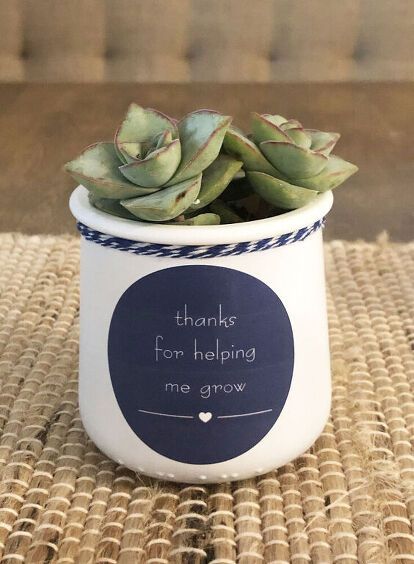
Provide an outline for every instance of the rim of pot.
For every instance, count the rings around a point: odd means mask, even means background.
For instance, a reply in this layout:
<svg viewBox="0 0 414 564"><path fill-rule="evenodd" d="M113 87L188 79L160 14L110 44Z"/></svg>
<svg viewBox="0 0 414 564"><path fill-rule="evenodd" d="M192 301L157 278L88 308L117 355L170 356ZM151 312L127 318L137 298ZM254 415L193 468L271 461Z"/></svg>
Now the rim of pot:
<svg viewBox="0 0 414 564"><path fill-rule="evenodd" d="M89 202L87 189L82 186L78 186L71 195L69 203L70 210L76 219L90 228L109 235L135 241L161 244L180 245L213 245L255 241L266 238L276 237L309 226L326 215L332 207L333 201L333 196L331 191L320 194L306 206L274 217L235 224L198 226L180 225L169 225L137 221L116 217L94 208Z"/></svg>

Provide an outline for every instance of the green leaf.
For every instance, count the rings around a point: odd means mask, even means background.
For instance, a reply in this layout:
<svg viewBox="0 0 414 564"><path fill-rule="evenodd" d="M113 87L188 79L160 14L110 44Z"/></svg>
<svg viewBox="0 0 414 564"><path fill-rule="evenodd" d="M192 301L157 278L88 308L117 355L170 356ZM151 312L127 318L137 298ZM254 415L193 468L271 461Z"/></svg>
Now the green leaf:
<svg viewBox="0 0 414 564"><path fill-rule="evenodd" d="M282 125L288 123L287 119L280 115L274 114L261 114L262 116L275 125L282 128Z"/></svg>
<svg viewBox="0 0 414 564"><path fill-rule="evenodd" d="M126 180L120 172L118 168L120 164L113 143L97 143L87 148L81 155L74 160L66 164L64 168L74 179L98 197L104 198L119 199L151 194L157 190L153 188L140 187Z"/></svg>
<svg viewBox="0 0 414 564"><path fill-rule="evenodd" d="M134 142L124 142L114 146L118 157L121 162L126 164L131 162L135 162L140 157L142 150L142 143L138 142L132 143Z"/></svg>
<svg viewBox="0 0 414 564"><path fill-rule="evenodd" d="M216 225L220 224L220 216L216 214L212 213L203 213L195 216L178 221L167 222L172 225Z"/></svg>
<svg viewBox="0 0 414 564"><path fill-rule="evenodd" d="M158 187L163 185L170 180L179 165L181 157L181 148L179 139L176 139L168 145L155 150L142 160L136 160L119 168L120 171L127 179L136 184L147 187Z"/></svg>
<svg viewBox="0 0 414 564"><path fill-rule="evenodd" d="M210 204L210 210L219 216L221 220L221 223L226 224L240 223L244 221L229 205L220 200L216 200Z"/></svg>
<svg viewBox="0 0 414 564"><path fill-rule="evenodd" d="M303 129L302 125L299 121L294 119L286 120L286 121L280 125L281 129L286 132L290 130L291 129Z"/></svg>
<svg viewBox="0 0 414 564"><path fill-rule="evenodd" d="M165 146L168 146L173 140L172 132L168 130L165 130L159 137L155 148L158 149Z"/></svg>
<svg viewBox="0 0 414 564"><path fill-rule="evenodd" d="M178 128L181 145L182 156L180 165L169 185L189 179L199 174L211 164L219 154L222 144L224 136L231 122L231 117L225 116L213 111L207 110L201 110L189 114L182 119L178 124Z"/></svg>
<svg viewBox="0 0 414 564"><path fill-rule="evenodd" d="M328 132L324 132L316 130L311 129L307 129L306 132L311 138L311 149L316 152L322 153L323 155L328 156L335 146L340 137L340 133Z"/></svg>
<svg viewBox="0 0 414 564"><path fill-rule="evenodd" d="M295 181L303 187L322 192L331 190L337 187L358 170L357 166L349 162L348 162L337 156L331 155L326 166L323 171L319 174L310 178L298 179Z"/></svg>
<svg viewBox="0 0 414 564"><path fill-rule="evenodd" d="M120 204L118 200L108 199L102 198L98 198L91 193L89 193L89 200L91 204L96 208L108 214L123 218L125 219L136 220L135 216L134 216Z"/></svg>
<svg viewBox="0 0 414 564"><path fill-rule="evenodd" d="M177 128L174 121L163 113L156 110L144 108L134 103L129 106L126 116L115 134L115 144L118 154L122 160L129 162L128 158L137 154L133 146L129 146L130 151L125 154L125 147L122 146L123 143L139 143L144 141L148 141L166 130L170 131L175 139L178 135Z"/></svg>
<svg viewBox="0 0 414 564"><path fill-rule="evenodd" d="M260 144L260 148L272 164L288 177L292 179L299 178L307 178L320 173L326 165L328 159L320 153L316 153L311 151L289 143L270 141L265 141Z"/></svg>
<svg viewBox="0 0 414 564"><path fill-rule="evenodd" d="M261 115L254 112L252 115L251 124L253 139L257 145L264 141L272 140L275 141L282 141L290 143L291 141L288 135L282 131L282 129L265 115ZM269 116L274 118L276 116Z"/></svg>
<svg viewBox="0 0 414 564"><path fill-rule="evenodd" d="M307 149L311 147L312 140L310 136L301 128L290 128L287 133L293 143L303 148Z"/></svg>
<svg viewBox="0 0 414 564"><path fill-rule="evenodd" d="M204 207L209 204L215 199L222 194L235 175L240 169L243 163L225 154L220 154L216 159L202 174L201 188L197 200L192 204L191 209L196 210Z"/></svg>
<svg viewBox="0 0 414 564"><path fill-rule="evenodd" d="M256 193L269 203L279 208L289 210L299 208L311 202L318 194L318 192L297 186L263 173L257 172L249 172L247 175Z"/></svg>
<svg viewBox="0 0 414 564"><path fill-rule="evenodd" d="M151 195L121 201L122 205L135 216L146 221L159 222L167 221L179 216L196 200L201 186L201 174L196 177L163 189Z"/></svg>
<svg viewBox="0 0 414 564"><path fill-rule="evenodd" d="M257 146L239 130L233 127L228 129L224 139L223 146L225 151L237 159L242 161L245 169L248 170L263 172L277 176L279 172L270 164L262 154Z"/></svg>

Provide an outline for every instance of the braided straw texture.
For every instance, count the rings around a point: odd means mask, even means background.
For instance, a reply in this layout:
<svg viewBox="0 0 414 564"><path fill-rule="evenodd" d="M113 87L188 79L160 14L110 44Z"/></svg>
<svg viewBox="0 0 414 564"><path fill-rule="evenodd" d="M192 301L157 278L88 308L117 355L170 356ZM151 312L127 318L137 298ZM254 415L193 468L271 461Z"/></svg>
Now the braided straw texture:
<svg viewBox="0 0 414 564"><path fill-rule="evenodd" d="M112 462L98 452L82 428L77 405L78 296L78 240L71 237L1 235L0 240L0 385L0 562L9 563L194 564L211 562L215 564L350 563L414 563L414 463L413 452L414 418L414 363L412 353L414 337L414 245L390 245L385 239L375 244L334 242L326 245L329 311L334 382L332 415L325 429L310 451L291 463L267 475L242 482L204 487L171 485L144 478Z"/></svg>

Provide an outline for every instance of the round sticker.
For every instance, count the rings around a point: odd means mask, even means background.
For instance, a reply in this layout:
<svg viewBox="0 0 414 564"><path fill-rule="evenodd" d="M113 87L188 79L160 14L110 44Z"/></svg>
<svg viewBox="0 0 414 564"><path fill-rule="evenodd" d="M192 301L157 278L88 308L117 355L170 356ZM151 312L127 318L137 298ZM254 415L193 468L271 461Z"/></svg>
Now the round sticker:
<svg viewBox="0 0 414 564"><path fill-rule="evenodd" d="M189 265L156 271L138 280L127 289L116 305L109 330L108 349L109 368L113 387L119 406L130 427L141 440L155 451L173 460L194 464L210 464L229 460L249 450L265 436L276 422L287 399L293 373L294 347L291 325L286 309L277 295L263 282L248 274L232 269L217 266Z"/></svg>

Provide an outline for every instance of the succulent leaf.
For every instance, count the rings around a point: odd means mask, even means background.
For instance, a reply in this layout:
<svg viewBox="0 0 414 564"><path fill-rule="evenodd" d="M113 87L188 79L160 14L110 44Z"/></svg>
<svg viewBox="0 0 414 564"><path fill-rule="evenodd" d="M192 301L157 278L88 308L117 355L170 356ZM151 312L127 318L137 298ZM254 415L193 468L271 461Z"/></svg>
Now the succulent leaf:
<svg viewBox="0 0 414 564"><path fill-rule="evenodd" d="M221 200L218 199L211 203L210 208L211 211L216 214L220 217L221 223L226 224L240 223L244 221L231 207Z"/></svg>
<svg viewBox="0 0 414 564"><path fill-rule="evenodd" d="M118 143L118 145L114 145L117 155L121 162L125 164L136 161L140 156L142 152L142 143L138 142L124 142L122 143Z"/></svg>
<svg viewBox="0 0 414 564"><path fill-rule="evenodd" d="M121 205L123 206L135 216L146 221L159 222L167 221L179 216L190 207L197 197L201 186L201 174L196 177L181 182L150 195L131 199L122 200Z"/></svg>
<svg viewBox="0 0 414 564"><path fill-rule="evenodd" d="M120 172L130 181L141 186L148 187L154 187L161 186L170 180L179 165L181 157L181 147L179 139L175 139L169 145L159 148L148 154L148 156L142 160L136 160L124 165L119 168Z"/></svg>
<svg viewBox="0 0 414 564"><path fill-rule="evenodd" d="M256 144L260 144L262 141L266 141L270 140L277 141L291 142L290 137L276 124L265 116L257 113L252 113L251 126L253 138Z"/></svg>
<svg viewBox="0 0 414 564"><path fill-rule="evenodd" d="M290 120L287 120L283 123L280 126L283 131L287 131L291 129L299 129L297 128L303 129L303 127L301 123L297 120L293 119L288 119Z"/></svg>
<svg viewBox="0 0 414 564"><path fill-rule="evenodd" d="M312 141L311 137L301 128L291 128L287 130L287 134L292 142L300 147L307 149L311 147Z"/></svg>
<svg viewBox="0 0 414 564"><path fill-rule="evenodd" d="M304 206L314 199L319 193L309 189L296 186L284 181L266 174L258 172L248 172L247 175L256 193L269 203L279 208L290 210Z"/></svg>
<svg viewBox="0 0 414 564"><path fill-rule="evenodd" d="M120 164L113 143L97 143L90 146L78 157L65 165L65 170L78 182L98 197L116 199L128 198L143 195L147 195L155 192L159 188L150 188L138 186L128 181L120 172L118 168Z"/></svg>
<svg viewBox="0 0 414 564"><path fill-rule="evenodd" d="M169 130L165 130L159 137L157 141L156 148L157 149L161 148L170 144L173 140L173 136L171 131Z"/></svg>
<svg viewBox="0 0 414 564"><path fill-rule="evenodd" d="M242 161L246 170L250 170L264 172L269 174L278 175L278 171L270 164L262 154L256 145L239 130L232 127L228 129L224 139L223 146L224 150L229 154Z"/></svg>
<svg viewBox="0 0 414 564"><path fill-rule="evenodd" d="M317 153L290 143L270 141L266 141L259 144L261 149L270 162L289 178L307 178L320 173L327 164L327 157L319 153Z"/></svg>
<svg viewBox="0 0 414 564"><path fill-rule="evenodd" d="M222 145L225 134L231 122L232 118L209 110L201 110L189 114L182 119L178 124L179 135L181 142L181 151L182 155L181 162L176 173L173 178L168 184L171 185L193 177L199 174L212 163L219 153Z"/></svg>
<svg viewBox="0 0 414 564"><path fill-rule="evenodd" d="M125 147L122 146L123 143L136 143L150 140L166 130L171 131L173 137L177 138L177 129L174 121L163 113L156 110L143 108L137 104L134 103L129 106L126 116L115 134L115 144L117 148L118 156L128 158L125 154ZM134 156L134 153L127 152L127 156Z"/></svg>
<svg viewBox="0 0 414 564"><path fill-rule="evenodd" d="M204 207L209 204L220 195L227 187L235 175L240 169L243 163L228 155L220 154L210 166L206 168L202 175L201 188L197 200L192 204L191 209L196 210Z"/></svg>
<svg viewBox="0 0 414 564"><path fill-rule="evenodd" d="M311 148L314 151L321 153L326 156L328 156L335 146L340 137L340 134L332 132L325 132L317 130L308 129L304 131L310 135L312 141Z"/></svg>
<svg viewBox="0 0 414 564"><path fill-rule="evenodd" d="M348 162L337 156L331 155L326 166L320 174L309 178L299 179L295 180L300 186L321 192L331 190L337 187L358 170L357 166L349 162Z"/></svg>
<svg viewBox="0 0 414 564"><path fill-rule="evenodd" d="M282 128L282 124L288 123L287 119L280 115L274 114L261 114L262 116L275 125Z"/></svg>
<svg viewBox="0 0 414 564"><path fill-rule="evenodd" d="M185 220L180 221L170 222L171 224L178 225L216 225L220 224L220 216L216 214L212 213L204 213L188 218L183 219Z"/></svg>
<svg viewBox="0 0 414 564"><path fill-rule="evenodd" d="M112 215L126 219L135 220L136 218L127 210L120 204L118 200L108 199L102 198L98 198L90 192L89 195L89 200L92 205L96 208L104 212L108 213Z"/></svg>

